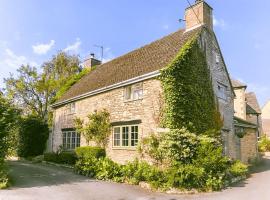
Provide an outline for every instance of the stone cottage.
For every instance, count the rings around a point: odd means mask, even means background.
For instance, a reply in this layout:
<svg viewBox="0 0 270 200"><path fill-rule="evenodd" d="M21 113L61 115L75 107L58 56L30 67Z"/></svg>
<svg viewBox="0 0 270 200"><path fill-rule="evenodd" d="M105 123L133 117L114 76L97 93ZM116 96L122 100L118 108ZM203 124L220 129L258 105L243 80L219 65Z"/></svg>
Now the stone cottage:
<svg viewBox="0 0 270 200"><path fill-rule="evenodd" d="M51 150L56 151L61 144L65 149L71 150L77 147L86 145L86 142L82 135L77 134L74 128L74 118L78 117L82 119L86 119L88 114L92 113L96 110L107 109L110 113L112 128L112 132L106 150L107 155L116 162L123 163L129 160L132 160L138 156L136 149L138 141L152 133L156 133L164 131L160 128L158 119L161 107L162 95L163 92L160 81L156 78L160 75L160 70L166 67L175 57L188 40L199 34L198 41L206 56L208 66L209 66L213 89L216 97L220 113L224 122L222 130L222 136L224 140L224 152L229 156L233 158L238 158L235 142L234 125L234 100L235 94L229 76L217 39L213 30L213 20L212 9L207 3L202 0L197 0L195 4L185 9L185 15L186 27L176 32L117 58L111 61L100 65L74 85L51 107L54 109L54 118L52 134L50 140ZM92 57L86 61L90 67L94 58Z"/></svg>
<svg viewBox="0 0 270 200"><path fill-rule="evenodd" d="M237 154L237 158L245 162L251 161L257 157L257 142L262 133L262 129L261 110L255 94L254 92L246 92L247 85L237 80L232 80L232 82L236 96L234 102L235 117L234 115L235 134L241 137L236 137Z"/></svg>

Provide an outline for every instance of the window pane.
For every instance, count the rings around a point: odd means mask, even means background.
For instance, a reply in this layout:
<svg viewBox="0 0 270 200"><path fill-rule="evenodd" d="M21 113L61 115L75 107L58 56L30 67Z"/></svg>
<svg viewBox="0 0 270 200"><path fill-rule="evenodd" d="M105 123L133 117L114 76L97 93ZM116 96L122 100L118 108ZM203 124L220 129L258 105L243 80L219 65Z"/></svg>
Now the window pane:
<svg viewBox="0 0 270 200"><path fill-rule="evenodd" d="M122 127L122 146L129 146L129 127Z"/></svg>
<svg viewBox="0 0 270 200"><path fill-rule="evenodd" d="M80 147L80 134L76 133L76 147Z"/></svg>
<svg viewBox="0 0 270 200"><path fill-rule="evenodd" d="M116 127L114 128L113 139L113 146L120 146L120 127Z"/></svg>
<svg viewBox="0 0 270 200"><path fill-rule="evenodd" d="M138 126L132 126L131 129L131 146L137 146L138 142Z"/></svg>
<svg viewBox="0 0 270 200"><path fill-rule="evenodd" d="M71 149L75 149L76 145L76 133L74 132L72 132L71 145Z"/></svg>
<svg viewBox="0 0 270 200"><path fill-rule="evenodd" d="M66 149L66 141L67 137L66 132L62 132L63 136L62 134L63 138L62 137L63 141L62 144L64 149Z"/></svg>
<svg viewBox="0 0 270 200"><path fill-rule="evenodd" d="M131 99L131 86L127 86L125 89L125 99L127 100Z"/></svg>

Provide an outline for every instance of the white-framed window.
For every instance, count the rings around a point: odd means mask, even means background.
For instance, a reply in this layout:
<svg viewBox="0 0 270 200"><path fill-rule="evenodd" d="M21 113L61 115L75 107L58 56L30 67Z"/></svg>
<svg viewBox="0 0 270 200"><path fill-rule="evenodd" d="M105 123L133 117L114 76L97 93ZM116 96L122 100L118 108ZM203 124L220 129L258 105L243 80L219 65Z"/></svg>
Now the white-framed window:
<svg viewBox="0 0 270 200"><path fill-rule="evenodd" d="M139 126L137 125L125 125L121 126L117 126L113 127L113 147L136 147L138 144Z"/></svg>
<svg viewBox="0 0 270 200"><path fill-rule="evenodd" d="M220 83L219 82L217 88L218 86L218 97L224 100L227 100L227 86Z"/></svg>
<svg viewBox="0 0 270 200"><path fill-rule="evenodd" d="M140 83L139 83L131 85L125 87L124 92L124 99L127 100L135 100L142 99L143 97L143 86L142 82Z"/></svg>
<svg viewBox="0 0 270 200"><path fill-rule="evenodd" d="M74 114L76 111L76 103L74 102L69 104L68 105L68 114Z"/></svg>
<svg viewBox="0 0 270 200"><path fill-rule="evenodd" d="M64 149L67 150L73 150L78 147L80 147L80 134L76 133L76 131L74 130L64 130L62 132L62 136L63 142L62 144Z"/></svg>

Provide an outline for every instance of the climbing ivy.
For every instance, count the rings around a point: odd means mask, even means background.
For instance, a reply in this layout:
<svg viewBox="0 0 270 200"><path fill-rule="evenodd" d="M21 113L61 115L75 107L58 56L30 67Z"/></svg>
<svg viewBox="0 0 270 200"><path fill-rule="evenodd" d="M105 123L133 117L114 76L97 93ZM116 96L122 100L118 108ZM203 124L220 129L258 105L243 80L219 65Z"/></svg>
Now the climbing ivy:
<svg viewBox="0 0 270 200"><path fill-rule="evenodd" d="M207 131L220 129L222 125L222 121L220 119L219 113L217 109L209 70L205 56L198 43L198 35L186 43L172 62L165 68L161 72L160 80L161 80L164 92L165 103L164 108L164 116L162 120L162 125L171 129L180 129L185 126L189 131L201 134Z"/></svg>
<svg viewBox="0 0 270 200"><path fill-rule="evenodd" d="M72 86L80 80L92 70L88 68L84 68L80 73L76 74L75 74L66 82L67 83L63 85L56 94L55 98L53 99L52 103L60 99Z"/></svg>

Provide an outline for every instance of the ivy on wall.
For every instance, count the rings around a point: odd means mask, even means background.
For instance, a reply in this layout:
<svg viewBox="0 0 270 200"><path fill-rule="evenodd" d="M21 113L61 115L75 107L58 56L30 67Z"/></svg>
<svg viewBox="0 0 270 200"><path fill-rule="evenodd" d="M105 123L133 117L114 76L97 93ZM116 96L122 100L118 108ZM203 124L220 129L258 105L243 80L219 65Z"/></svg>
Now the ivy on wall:
<svg viewBox="0 0 270 200"><path fill-rule="evenodd" d="M174 60L166 68L162 70L160 78L163 88L165 101L164 112L164 116L162 120L162 126L172 129L180 129L185 126L189 131L201 134L211 130L219 130L222 126L222 122L216 105L214 93L211 80L210 73L204 53L199 46L198 41L198 34L197 36L188 41L182 48Z"/></svg>

